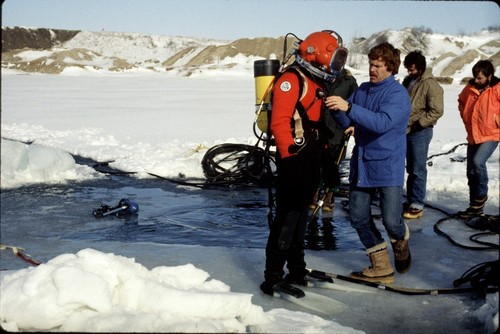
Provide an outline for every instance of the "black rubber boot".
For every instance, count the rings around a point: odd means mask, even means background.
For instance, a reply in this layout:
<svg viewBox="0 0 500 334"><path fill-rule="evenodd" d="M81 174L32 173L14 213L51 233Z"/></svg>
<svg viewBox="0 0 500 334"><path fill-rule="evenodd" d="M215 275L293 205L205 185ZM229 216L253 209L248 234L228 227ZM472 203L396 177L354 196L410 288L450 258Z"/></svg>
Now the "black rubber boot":
<svg viewBox="0 0 500 334"><path fill-rule="evenodd" d="M273 286L278 283L273 283L269 281L265 281L261 283L260 288L262 292L268 295L273 296L274 293Z"/></svg>

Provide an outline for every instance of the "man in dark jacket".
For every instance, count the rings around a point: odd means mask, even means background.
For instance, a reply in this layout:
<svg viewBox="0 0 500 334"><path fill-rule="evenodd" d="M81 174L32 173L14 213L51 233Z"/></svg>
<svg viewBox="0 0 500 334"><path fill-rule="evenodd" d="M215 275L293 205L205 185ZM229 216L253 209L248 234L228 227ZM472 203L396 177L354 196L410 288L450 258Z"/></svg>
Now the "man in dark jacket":
<svg viewBox="0 0 500 334"><path fill-rule="evenodd" d="M344 146L345 138L344 129L339 125L330 112L326 111L322 114L323 120L322 142L321 163L321 183L318 188L315 195L315 202L310 208L315 209L320 197L323 197L322 208L323 212L332 212L334 204L334 196L340 184L340 176L338 160L343 158L345 154ZM358 86L357 81L347 70L343 69L342 71L333 83L325 82L325 92L327 96L336 95L345 99L349 98Z"/></svg>
<svg viewBox="0 0 500 334"><path fill-rule="evenodd" d="M432 74L432 70L426 67L426 59L420 51L412 51L405 58L403 63L408 72L408 76L403 81L403 85L409 92L412 105L412 111L409 119L407 131L407 145L406 162L407 180L406 184L407 196L407 200L404 206L403 217L407 219L417 219L422 217L426 192L427 172L427 160L429 144L433 136L433 128L439 118L443 115L444 107L443 89Z"/></svg>

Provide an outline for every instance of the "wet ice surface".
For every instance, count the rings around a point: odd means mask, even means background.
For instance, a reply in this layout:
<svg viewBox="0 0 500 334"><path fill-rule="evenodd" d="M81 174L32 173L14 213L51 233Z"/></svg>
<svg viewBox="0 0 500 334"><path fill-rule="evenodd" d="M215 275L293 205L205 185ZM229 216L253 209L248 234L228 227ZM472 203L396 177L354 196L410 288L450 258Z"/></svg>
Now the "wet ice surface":
<svg viewBox="0 0 500 334"><path fill-rule="evenodd" d="M237 188L221 187L206 189L182 186L161 179L134 179L133 177L113 175L100 180L80 182L63 185L36 185L1 191L2 219L1 230L3 243L21 242L26 235L43 238L51 238L95 242L111 241L124 242L148 242L162 244L174 244L254 248L264 248L268 234L267 211L268 194L266 188ZM309 226L307 238L307 248L322 250L362 248L357 236L347 220L347 213L339 208L335 211L335 216L318 214ZM127 198L139 205L139 214L120 217L111 215L96 219L91 212L104 204L115 207L122 198Z"/></svg>
<svg viewBox="0 0 500 334"><path fill-rule="evenodd" d="M370 288L371 294L348 293L321 289L320 293L345 303L348 307L347 311L334 314L313 312L277 298L270 298L258 292L258 286L262 280L264 264L264 249L267 238L267 188L228 188L202 189L182 186L159 179L136 180L132 177L111 175L99 180L61 185L36 185L1 191L1 229L2 243L26 248L28 254L41 261L47 261L62 253L74 252L89 247L133 258L150 268L165 265L171 266L191 263L231 286L232 291L253 293L252 302L266 309L282 308L313 313L347 326L363 330L368 333L481 333L484 325L475 313L486 303L478 294L407 296ZM483 261L499 258L496 251L482 252L466 250L453 246L446 239L435 234L432 229L434 223L444 216L441 212L429 209L424 220L410 223L414 260L410 273L396 278L399 285L423 288L447 288L469 268ZM357 236L347 220L347 213L342 206L343 198L337 198L333 217L321 214L308 226L306 259L308 266L344 274L367 265L368 261ZM121 198L128 198L139 204L139 214L125 219L114 217L96 219L91 212L103 204L116 205ZM1 251L1 269L19 269L29 266L9 252Z"/></svg>

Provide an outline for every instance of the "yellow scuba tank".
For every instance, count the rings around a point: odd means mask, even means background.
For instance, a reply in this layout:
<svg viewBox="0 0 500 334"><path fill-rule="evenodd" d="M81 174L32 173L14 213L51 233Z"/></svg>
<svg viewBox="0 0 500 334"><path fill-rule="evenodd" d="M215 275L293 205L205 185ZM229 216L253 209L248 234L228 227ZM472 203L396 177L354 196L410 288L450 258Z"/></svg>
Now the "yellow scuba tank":
<svg viewBox="0 0 500 334"><path fill-rule="evenodd" d="M271 94L274 82L274 78L279 71L280 65L280 61L275 59L267 59L265 60L258 60L254 62L255 93L256 95L256 122L257 126L262 132L267 133L268 131L268 111L270 110Z"/></svg>

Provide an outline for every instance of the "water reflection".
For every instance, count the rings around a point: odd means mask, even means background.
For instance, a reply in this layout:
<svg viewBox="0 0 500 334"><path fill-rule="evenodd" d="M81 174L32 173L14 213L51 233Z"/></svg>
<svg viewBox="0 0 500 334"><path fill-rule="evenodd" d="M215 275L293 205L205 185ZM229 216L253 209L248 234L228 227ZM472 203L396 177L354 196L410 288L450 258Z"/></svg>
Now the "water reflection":
<svg viewBox="0 0 500 334"><path fill-rule="evenodd" d="M305 241L305 245L307 249L316 250L333 250L337 249L337 237L335 233L336 227L335 229L334 223L333 216L325 216L321 217L315 216L309 221L306 232Z"/></svg>

